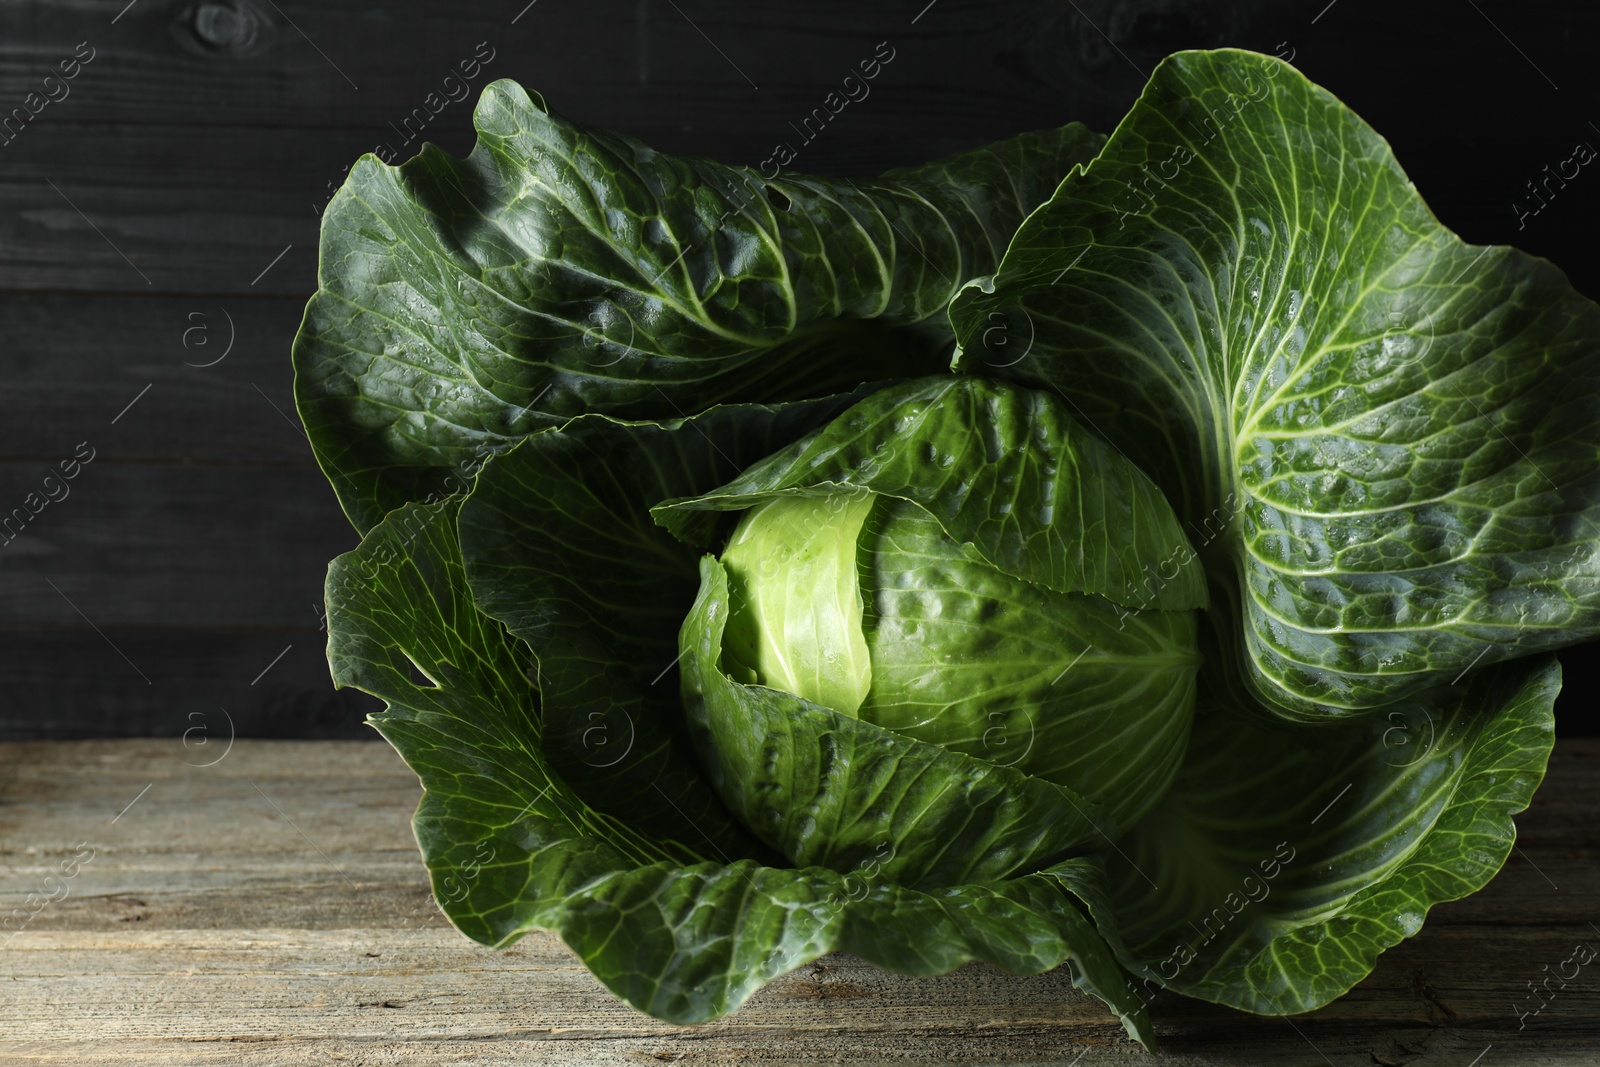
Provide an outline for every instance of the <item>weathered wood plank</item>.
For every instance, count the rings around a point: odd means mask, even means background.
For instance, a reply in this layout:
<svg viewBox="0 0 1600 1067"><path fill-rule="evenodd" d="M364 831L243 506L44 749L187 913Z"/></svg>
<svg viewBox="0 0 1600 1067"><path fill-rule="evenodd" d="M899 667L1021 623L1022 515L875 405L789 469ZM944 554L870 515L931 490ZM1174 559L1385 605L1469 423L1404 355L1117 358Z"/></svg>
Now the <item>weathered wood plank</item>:
<svg viewBox="0 0 1600 1067"><path fill-rule="evenodd" d="M1235 46L1271 52L1285 38L1311 61L1364 73L1365 93L1377 98L1402 80L1423 94L1421 111L1436 101L1547 89L1535 70L1482 20L1456 18L1458 5L1434 0L1403 10L1355 7L1311 25L1304 11L1266 0L1220 5L1088 2L1066 7L1043 0L996 4L943 0L930 10L917 3L874 8L833 0L769 8L726 1L538 4L469 0L449 7L372 8L359 2L194 4L143 0L119 18L120 0L78 0L47 5L9 5L3 15L10 44L0 59L0 100L20 99L81 41L90 40L98 55L73 82L69 99L48 106L37 121L209 124L220 111L242 126L384 128L420 103L485 40L497 54L469 84L495 77L537 77L536 85L565 87L592 122L630 119L644 133L693 127L703 139L722 135L690 115L728 113L722 128L778 126L816 103L817 90L847 73L862 47L888 37L909 47L898 108L876 120L882 133L912 114L917 101L959 130L989 124L996 109L1038 122L1060 105L1117 117L1154 63L1174 49ZM1508 29L1569 92L1592 83L1582 34L1571 32L1589 10L1581 0L1563 0L1518 8ZM1414 20L1433 28L1432 49L1422 50L1391 32ZM1429 118L1441 133L1466 127L1451 113ZM1554 117L1529 111L1524 120L1534 128ZM1360 45L1363 64L1337 53ZM1456 70L1455 85L1439 83L1442 70ZM1384 62L1398 55L1411 59L1404 67ZM1472 65L1480 77L1459 77Z"/></svg>
<svg viewBox="0 0 1600 1067"><path fill-rule="evenodd" d="M208 128L42 122L26 132L29 140L4 147L5 179L0 184L0 289L227 295L233 300L275 295L305 300L314 290L320 211L352 162L371 147L370 138L345 131L308 131L223 126ZM168 350L195 363L206 362L176 346L186 324L175 324L162 324L157 334ZM470 131L444 141L456 152L465 152L473 142ZM216 313L211 301L201 300L191 309Z"/></svg>
<svg viewBox="0 0 1600 1067"><path fill-rule="evenodd" d="M0 462L0 523L12 521L0 536L0 560L9 578L0 585L0 623L82 628L86 620L102 628L179 625L189 628L241 626L300 627L317 619L308 605L321 603L327 560L354 547L359 538L340 513L325 480L315 467L150 466L115 462L114 426L88 435L103 447L71 482L44 481L51 469L42 463Z"/></svg>
<svg viewBox="0 0 1600 1067"><path fill-rule="evenodd" d="M537 5L474 0L449 8L374 9L351 0L320 4L243 2L233 6L243 19L211 19L207 6L144 0L110 28L114 0L93 5L59 4L37 8L24 35L28 45L0 57L0 99L21 98L85 37L99 50L60 103L48 105L24 137L45 123L82 122L209 124L222 111L241 125L386 129L409 113L487 45L493 55L466 83L474 91L494 77L537 77L537 85L565 86L566 110L589 121L628 116L642 132L696 129L702 137L722 137L730 124L763 134L807 110L885 37L920 47L923 59L907 69L894 118L915 114L913 100L947 105L950 135L977 120L982 103L1003 105L1022 121L1048 112L1063 95L1094 84L1086 68L1119 69L1112 90L1137 89L1136 78L1081 19L1039 0L1001 6L946 2L913 24L918 7L873 9L834 0L783 10L707 0L676 8L656 0L624 4ZM1188 45L1215 45L1274 30L1282 15L1270 3L1243 4L1227 21L1201 20L1187 28ZM1147 67L1157 52L1186 44L1129 40L1129 25L1122 39ZM710 124L687 116L738 110L729 124ZM940 61L957 51L966 58L960 70ZM450 102L437 122L463 107Z"/></svg>
<svg viewBox="0 0 1600 1067"><path fill-rule="evenodd" d="M363 720L380 703L354 690L334 691L324 656L326 639L308 601L302 628L190 629L179 627L121 628L42 630L34 627L0 630L0 662L5 663L5 691L0 700L0 738L150 737L196 764L213 759L232 733L242 737L375 738Z"/></svg>
<svg viewBox="0 0 1600 1067"><path fill-rule="evenodd" d="M86 438L107 462L313 466L312 452L295 419L289 351L304 308L305 297L254 299L139 294L0 293L0 322L5 322L6 346L0 364L0 392L7 418L0 418L0 459L36 459L53 466ZM324 512L338 513L330 490L315 495ZM137 401L114 425L110 425L137 396Z"/></svg>
<svg viewBox="0 0 1600 1067"><path fill-rule="evenodd" d="M0 737L163 734L176 739L196 724L258 736L367 736L361 720L375 702L353 692L334 694L322 654L321 585L328 559L356 542L294 423L287 351L301 312L299 299L201 300L187 296L0 295L0 316L12 331L0 389L16 418L0 419L0 455L24 457L0 464L0 519L13 519L0 546L0 659L6 663L7 692L0 702ZM235 344L223 362L202 369L184 364L215 361L227 347L224 310L235 318ZM90 450L95 458L63 484L59 464ZM107 344L107 323L117 323L117 344ZM17 506L32 515L18 534ZM295 647L262 676L279 651Z"/></svg>
<svg viewBox="0 0 1600 1067"><path fill-rule="evenodd" d="M1543 165L1591 134L1585 115L1558 105L1599 91L1578 3L1525 5L1515 13L1511 47L1491 24L1450 3L1419 4L1405 19L1347 8L1316 23L1269 1L1179 9L1154 1L1062 5L1036 0L1000 5L942 2L912 23L922 5L870 11L840 0L763 8L716 0L680 5L541 4L529 7L479 0L442 10L375 10L349 0L320 5L141 1L111 26L121 4L99 1L0 8L0 117L42 86L42 78L85 39L98 51L71 86L3 147L7 181L0 185L0 289L309 293L318 203L356 155L386 142L410 156L396 129L484 41L495 56L468 85L472 97L431 115L422 136L460 153L470 145L470 101L490 78L511 77L548 94L553 105L573 118L634 133L657 147L756 166L882 40L897 50L867 99L846 109L800 154L801 169L855 176L920 161L1027 129L1078 119L1108 131L1123 114L1155 62L1172 49L1228 45L1286 52L1387 136L1440 217L1475 242L1510 241L1562 264L1585 292L1600 292L1600 268L1590 268L1584 236L1600 218L1600 200L1572 191L1524 227L1509 206ZM1517 49L1533 52L1565 91L1552 91ZM253 288L255 275L290 243L296 249ZM134 269L83 220L80 208L138 268ZM1414 30L1426 28L1431 47L1419 51Z"/></svg>
<svg viewBox="0 0 1600 1067"><path fill-rule="evenodd" d="M1563 741L1533 808L1519 820L1522 852L1482 895L1436 909L1421 934L1385 954L1371 978L1323 1011L1291 1020L1260 1019L1165 995L1153 1005L1167 1052L1153 1060L1127 1044L1099 1006L1073 991L1063 973L1019 978L974 965L939 979L904 979L838 953L773 983L737 1014L704 1028L667 1027L611 999L554 938L535 933L502 953L475 946L450 930L429 900L406 822L419 793L415 780L386 746L243 741L211 768L184 765L197 757L169 744L144 741L0 744L0 910L15 906L84 841L96 851L57 900L0 951L0 1060L7 1063L282 1064L318 1063L627 1064L666 1062L787 1064L982 1062L1076 1064L1406 1064L1441 1067L1510 1062L1536 1067L1589 1062L1600 1043L1600 986L1589 976L1572 983L1538 1016L1516 1017L1526 987L1583 941L1600 943L1589 921L1600 912L1600 741Z"/></svg>

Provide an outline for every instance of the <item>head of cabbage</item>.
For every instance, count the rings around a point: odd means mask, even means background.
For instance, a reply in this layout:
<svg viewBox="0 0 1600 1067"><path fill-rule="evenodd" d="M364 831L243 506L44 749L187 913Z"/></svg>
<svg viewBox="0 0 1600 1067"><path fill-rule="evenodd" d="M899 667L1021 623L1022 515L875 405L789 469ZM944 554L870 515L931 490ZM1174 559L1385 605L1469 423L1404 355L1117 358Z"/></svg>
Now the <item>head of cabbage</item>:
<svg viewBox="0 0 1600 1067"><path fill-rule="evenodd" d="M734 813L792 861L851 867L870 840L842 841L863 826L918 811L929 841L952 837L979 814L974 802L932 817L924 794L957 781L1015 799L1023 789L1045 790L1076 828L1065 838L1046 833L1002 858L1012 864L1099 847L1136 823L1169 790L1183 758L1194 714L1198 609L1205 595L1188 568L1194 555L1160 493L1131 464L1078 427L1046 394L944 378L888 389L709 494L662 508L668 526L701 508L739 513L717 554L703 560L701 600L681 630L685 707L710 777ZM937 884L932 867L884 873ZM1176 583L1161 578L1161 561L1181 560ZM1022 822L1055 809L1045 804ZM701 521L701 540L716 541Z"/></svg>
<svg viewBox="0 0 1600 1067"><path fill-rule="evenodd" d="M1286 62L1228 49L1170 56L1110 140L1067 126L862 183L784 176L783 208L716 213L751 176L569 123L509 82L485 91L482 150L462 164L361 168L341 222L330 207L324 257L378 256L392 271L329 271L296 345L296 397L318 457L365 540L329 568L328 657L335 677L388 703L374 721L427 787L413 824L442 908L469 937L503 946L534 927L557 931L601 981L638 1008L679 1024L729 1012L764 983L835 948L906 974L939 974L976 959L1017 974L1063 965L1148 1043L1148 995L1159 987L1257 1012L1302 1013L1345 993L1437 903L1475 893L1500 869L1550 753L1559 648L1596 636L1600 311L1543 260L1465 244L1439 225L1376 132ZM1178 191L1125 211L1125 195L1183 116L1257 100L1213 136ZM678 240L636 245L603 207L607 193ZM414 346L417 312L461 343ZM1205 578L1173 509L1205 543ZM936 378L865 386L863 381L939 369ZM992 361L1000 343L1025 336L1023 356ZM1197 682L1192 660L1198 624L1207 656ZM601 181L565 181L599 160Z"/></svg>
<svg viewBox="0 0 1600 1067"><path fill-rule="evenodd" d="M837 489L818 496L784 496L766 500L742 515L720 558L728 577L731 609L723 640L722 669L738 681L777 689L893 732L1046 779L1100 803L1115 826L1129 827L1163 795L1181 763L1191 724L1199 659L1194 611L1125 611L1102 596L1039 587L965 554L928 511L912 501L868 491Z"/></svg>

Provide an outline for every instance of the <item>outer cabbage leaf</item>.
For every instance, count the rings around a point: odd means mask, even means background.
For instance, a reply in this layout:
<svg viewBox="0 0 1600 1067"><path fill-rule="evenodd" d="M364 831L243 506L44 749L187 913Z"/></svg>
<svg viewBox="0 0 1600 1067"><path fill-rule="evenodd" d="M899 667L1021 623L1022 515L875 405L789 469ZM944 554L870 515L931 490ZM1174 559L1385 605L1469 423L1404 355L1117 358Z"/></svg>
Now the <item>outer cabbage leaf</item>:
<svg viewBox="0 0 1600 1067"><path fill-rule="evenodd" d="M929 511L971 558L1052 591L1094 593L1121 605L1168 610L1194 609L1207 603L1204 573L1172 510L1152 481L1111 447L1076 424L1052 394L972 378L943 376L902 383L877 391L816 432L765 459L717 490L657 505L656 519L683 539L708 547L714 534L713 512L745 510L761 500L781 495L831 494L850 486L909 500Z"/></svg>
<svg viewBox="0 0 1600 1067"><path fill-rule="evenodd" d="M748 860L701 856L688 846L658 839L589 806L547 759L532 659L525 644L474 606L456 532L457 501L400 508L367 534L359 548L334 560L329 573L329 657L337 684L357 686L386 700L386 710L371 720L420 776L425 790L413 824L440 906L463 933L488 945L507 945L534 927L555 930L608 988L638 1008L673 1023L703 1022L732 1010L770 979L834 949L848 950L882 966L918 975L940 974L975 958L1020 974L1070 964L1077 985L1110 1003L1131 1036L1149 1045L1152 1037L1141 1001L1129 990L1115 952L1068 887L1104 884L1097 859L1075 858L1029 876L926 893L885 882L870 868L844 873L818 867L776 868ZM626 555L611 562L622 571L638 562ZM574 615L568 625L593 625Z"/></svg>
<svg viewBox="0 0 1600 1067"><path fill-rule="evenodd" d="M353 523L362 531L399 504L461 491L483 459L528 434L584 412L655 418L681 417L725 400L770 400L819 395L868 380L927 371L931 342L949 342L944 306L966 278L992 272L1012 231L1076 163L1089 159L1105 139L1076 124L1020 137L860 183L795 175L765 179L755 170L655 152L635 139L566 121L512 81L486 86L473 117L480 140L464 161L429 146L397 168L365 156L324 212L318 285L295 345L296 399L315 452ZM920 327L921 345L884 330L849 323Z"/></svg>
<svg viewBox="0 0 1600 1067"><path fill-rule="evenodd" d="M460 539L475 603L535 650L542 703L542 744L547 759L588 802L658 836L683 841L709 855L770 859L705 787L694 767L678 696L677 631L699 588L697 554L650 522L648 501L704 488L821 424L848 406L846 397L784 405L719 407L688 422L626 423L597 415L578 417L559 429L539 432L487 464L460 509Z"/></svg>
<svg viewBox="0 0 1600 1067"><path fill-rule="evenodd" d="M1570 644L1600 630L1600 312L1549 263L1504 247L1468 247L1434 218L1380 136L1331 95L1279 60L1232 50L1169 56L1099 156L1022 225L995 276L970 285L952 304L960 368L1061 388L1083 420L1154 477L1188 523L1217 586L1241 586L1240 613L1222 627L1227 652L1260 697L1290 716L1323 721L1382 706L1501 659Z"/></svg>
<svg viewBox="0 0 1600 1067"><path fill-rule="evenodd" d="M1526 807L1544 774L1553 739L1553 703L1560 686L1560 665L1549 655L1494 666L1456 687L1441 687L1397 704L1384 715L1326 728L1277 724L1204 695L1183 771L1169 794L1108 858L1117 925L1132 949L1128 963L1152 981L1186 994L1260 1013L1286 1014L1312 1010L1342 995L1370 972L1379 953L1418 930L1432 905L1476 893L1499 870L1516 839L1512 816Z"/></svg>

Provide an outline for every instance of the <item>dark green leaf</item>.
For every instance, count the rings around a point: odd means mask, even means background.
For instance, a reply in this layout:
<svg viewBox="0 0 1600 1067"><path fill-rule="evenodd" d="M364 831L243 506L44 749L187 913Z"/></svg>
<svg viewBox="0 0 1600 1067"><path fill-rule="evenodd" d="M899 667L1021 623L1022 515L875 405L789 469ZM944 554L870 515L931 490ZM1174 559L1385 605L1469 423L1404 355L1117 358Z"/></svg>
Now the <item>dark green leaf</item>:
<svg viewBox="0 0 1600 1067"><path fill-rule="evenodd" d="M1217 621L1259 695L1293 716L1323 720L1381 706L1501 659L1570 644L1600 631L1600 311L1547 262L1506 248L1469 247L1435 219L1381 137L1332 96L1277 59L1229 49L1168 57L1099 156L1022 225L996 276L964 290L951 307L964 368L1062 388L1085 422L1153 475L1183 515L1217 584L1244 585L1241 617Z"/></svg>
<svg viewBox="0 0 1600 1067"><path fill-rule="evenodd" d="M931 354L949 337L943 308L965 279L994 271L1004 245L1027 212L1044 201L1071 167L1090 158L1104 140L1079 125L1029 135L860 183L792 175L766 180L755 170L655 152L632 138L566 121L510 80L486 87L474 115L479 144L459 161L431 146L396 168L367 155L358 161L323 216L319 285L295 345L297 403L318 458L357 529L366 530L392 507L462 491L483 459L526 435L585 411L654 419L687 415L724 400L774 400L817 395L943 364ZM872 328L857 331L850 323L869 319L918 329L926 341L908 348Z"/></svg>
<svg viewBox="0 0 1600 1067"><path fill-rule="evenodd" d="M634 826L681 842L706 859L770 858L729 815L696 774L678 697L678 630L698 590L697 553L651 522L649 507L660 499L704 490L833 417L855 398L845 397L774 406L721 406L693 419L665 424L619 422L604 416L580 416L558 430L542 431L487 463L460 511L460 539L468 577L477 606L525 641L535 653L543 705L543 744L547 758L590 805L630 819Z"/></svg>
<svg viewBox="0 0 1600 1067"><path fill-rule="evenodd" d="M1109 856L1118 927L1149 977L1178 992L1260 1013L1289 1014L1314 1009L1345 993L1370 972L1378 953L1418 931L1432 905L1475 893L1500 869L1516 837L1511 816L1525 808L1543 776L1553 740L1552 704L1560 685L1560 666L1549 655L1496 666L1455 687L1441 687L1395 705L1387 714L1326 728L1271 723L1231 705L1202 700L1188 757L1177 782L1158 807Z"/></svg>

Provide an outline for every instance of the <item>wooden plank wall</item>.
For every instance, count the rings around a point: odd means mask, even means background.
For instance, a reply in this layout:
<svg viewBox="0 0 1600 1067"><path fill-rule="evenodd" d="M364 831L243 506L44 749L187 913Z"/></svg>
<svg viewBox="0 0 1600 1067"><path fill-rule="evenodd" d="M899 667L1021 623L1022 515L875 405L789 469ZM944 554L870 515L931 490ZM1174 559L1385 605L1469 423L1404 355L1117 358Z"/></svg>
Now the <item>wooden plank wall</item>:
<svg viewBox="0 0 1600 1067"><path fill-rule="evenodd" d="M1510 202L1578 139L1600 139L1590 5L1336 0L1181 3L1177 0L818 2L754 5L728 0L472 0L450 4L277 0L5 0L0 3L0 116L74 60L67 91L0 146L0 515L11 510L81 443L95 458L0 556L0 738L176 734L205 717L249 735L360 736L365 699L330 691L316 609L326 560L355 543L293 422L288 349L314 278L319 210L351 160L385 141L461 61L485 56L473 84L516 77L574 118L629 131L662 148L753 164L881 41L895 51L871 90L801 151L802 168L861 175L1074 118L1110 130L1160 56L1176 48L1232 45L1284 52L1383 131L1441 217L1471 241L1510 241L1562 263L1582 290L1600 296L1600 268L1588 245L1600 228L1600 178L1583 175L1520 229ZM471 147L470 102L452 103L429 122L426 137L459 154ZM1588 703L1568 697L1563 730L1582 732ZM1592 692L1583 656L1568 657L1575 693Z"/></svg>

